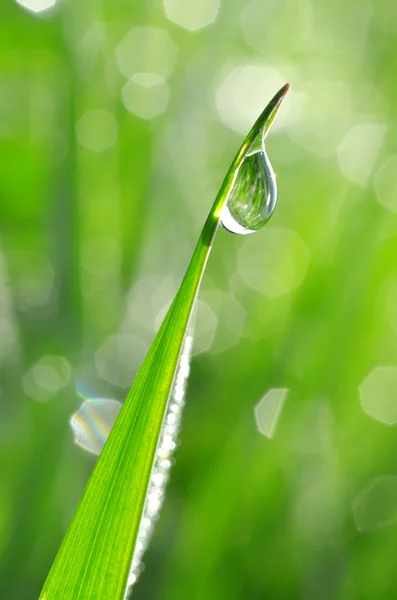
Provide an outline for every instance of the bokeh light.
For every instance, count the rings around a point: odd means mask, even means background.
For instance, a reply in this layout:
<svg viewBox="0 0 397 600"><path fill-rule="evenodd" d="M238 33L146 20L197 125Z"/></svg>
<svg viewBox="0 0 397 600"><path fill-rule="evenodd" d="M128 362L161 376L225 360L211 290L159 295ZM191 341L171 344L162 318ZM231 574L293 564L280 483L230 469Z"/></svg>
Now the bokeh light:
<svg viewBox="0 0 397 600"><path fill-rule="evenodd" d="M274 94L274 90L278 90L286 83L287 79L283 74L274 68L258 64L249 64L235 67L222 76L216 94L216 104L220 119L227 126L241 133L247 132L265 107L264 98L271 98ZM276 131L284 125L289 109L284 107L273 126Z"/></svg>
<svg viewBox="0 0 397 600"><path fill-rule="evenodd" d="M205 27L214 22L218 14L221 2L220 0L197 0L193 3L187 3L183 0L163 0L164 9L167 17L173 22L181 27L190 31L195 31Z"/></svg>
<svg viewBox="0 0 397 600"><path fill-rule="evenodd" d="M151 119L160 115L166 110L169 101L170 93L169 87L163 77L155 73L136 73L124 86L122 92L122 96L125 107L132 113L143 119Z"/></svg>
<svg viewBox="0 0 397 600"><path fill-rule="evenodd" d="M383 138L386 132L386 126L375 124L363 124L361 125L355 125L347 134L338 147L338 157L340 169L347 179L359 185L364 186L371 175L371 172L380 149Z"/></svg>
<svg viewBox="0 0 397 600"><path fill-rule="evenodd" d="M36 401L45 402L55 397L62 389L66 387L70 380L72 370L68 361L63 356L48 355L40 358L23 376L22 381L22 385L25 393Z"/></svg>
<svg viewBox="0 0 397 600"><path fill-rule="evenodd" d="M146 274L136 279L134 284L129 292L127 300L127 314L122 328L133 331L138 327L148 332L152 335L159 328L168 308L177 289L177 283L172 276L163 277L159 274Z"/></svg>
<svg viewBox="0 0 397 600"><path fill-rule="evenodd" d="M267 438L273 438L275 434L282 410L288 394L288 389L284 388L274 388L269 390L257 404L254 408L256 424L259 432Z"/></svg>
<svg viewBox="0 0 397 600"><path fill-rule="evenodd" d="M48 9L52 8L55 4L57 0L17 0L18 4L30 11L35 13L39 13Z"/></svg>
<svg viewBox="0 0 397 600"><path fill-rule="evenodd" d="M75 443L84 449L94 454L99 455L105 443L122 406L119 401L103 398L90 398L83 402L78 411L73 414L70 419L70 423L74 436Z"/></svg>
<svg viewBox="0 0 397 600"><path fill-rule="evenodd" d="M243 281L252 288L270 297L276 297L290 292L300 285L307 269L309 258L309 253L301 239L294 231L269 227L266 232L265 238L261 239L256 236L251 236L241 244L238 254L238 271Z"/></svg>
<svg viewBox="0 0 397 600"><path fill-rule="evenodd" d="M121 73L126 77L130 78L138 73L148 73L157 74L165 79L169 78L173 71L178 51L177 46L169 34L163 29L144 27L133 27L126 35L118 45L116 51L117 63Z"/></svg>
<svg viewBox="0 0 397 600"><path fill-rule="evenodd" d="M288 130L292 140L296 142L308 152L323 157L334 157L338 147L351 128L351 122L357 118L352 91L349 85L343 81L331 79L318 75L316 79L309 79L304 81L299 85L297 94L298 98L298 106L294 106L293 115L298 111L298 116ZM373 153L372 148L369 153Z"/></svg>
<svg viewBox="0 0 397 600"><path fill-rule="evenodd" d="M148 348L146 344L137 336L121 334L113 334L104 341L95 353L95 362L96 368L100 377L114 385L122 388L126 388L130 387L137 371L145 355Z"/></svg>
<svg viewBox="0 0 397 600"><path fill-rule="evenodd" d="M241 338L245 330L246 318L246 311L242 305L233 295L230 291L226 292L208 291L204 295L205 299L213 311L214 315L217 315L217 326L214 339L209 349L210 353L215 353L222 352L236 345Z"/></svg>
<svg viewBox="0 0 397 600"><path fill-rule="evenodd" d="M90 110L83 114L76 125L76 134L80 145L93 152L102 152L114 146L117 140L118 132L118 123L110 112L102 110Z"/></svg>
<svg viewBox="0 0 397 600"><path fill-rule="evenodd" d="M369 416L387 425L392 425L397 423L397 366L377 366L366 377L361 384L359 389L362 408Z"/></svg>
<svg viewBox="0 0 397 600"><path fill-rule="evenodd" d="M388 475L375 478L353 499L352 508L353 514L357 529L361 532L370 532L397 525L397 475Z"/></svg>
<svg viewBox="0 0 397 600"><path fill-rule="evenodd" d="M287 44L290 52L306 46L310 42L313 24L313 8L310 0L287 0L282 4L274 0L266 2L259 0L250 0L243 9L241 13L241 20L244 38L249 45L262 54L268 53L271 49ZM295 34L298 29L300 34L298 39Z"/></svg>

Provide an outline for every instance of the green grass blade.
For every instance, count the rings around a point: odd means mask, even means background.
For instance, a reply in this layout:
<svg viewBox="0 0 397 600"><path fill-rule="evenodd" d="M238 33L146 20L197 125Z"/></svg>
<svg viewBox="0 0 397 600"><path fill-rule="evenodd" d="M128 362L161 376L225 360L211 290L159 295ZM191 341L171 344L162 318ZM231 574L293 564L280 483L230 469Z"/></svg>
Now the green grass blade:
<svg viewBox="0 0 397 600"><path fill-rule="evenodd" d="M187 329L211 247L220 222L221 210L227 199L247 149L261 129L269 127L289 87L288 83L271 101L248 135L228 172L205 224L183 281L139 372L89 480L82 498L41 593L40 600L121 600L125 595L128 577L156 450L165 412L172 387Z"/></svg>

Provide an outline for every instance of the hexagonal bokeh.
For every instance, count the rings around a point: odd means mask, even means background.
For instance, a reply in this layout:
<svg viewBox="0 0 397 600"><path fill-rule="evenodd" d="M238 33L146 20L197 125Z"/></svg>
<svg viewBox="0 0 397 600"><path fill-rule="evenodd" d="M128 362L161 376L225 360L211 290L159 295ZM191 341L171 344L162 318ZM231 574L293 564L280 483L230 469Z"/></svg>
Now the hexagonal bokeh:
<svg viewBox="0 0 397 600"><path fill-rule="evenodd" d="M143 329L150 333L150 339L152 339L152 334L157 331L166 313L166 309L170 304L178 287L178 282L171 276L167 276L152 273L152 274L143 275L135 281L128 295L127 302L128 302L126 319L123 325L123 331L130 329L133 333L135 331L138 324L140 330Z"/></svg>
<svg viewBox="0 0 397 600"><path fill-rule="evenodd" d="M325 73L320 79L308 79L299 86L299 91L294 93L295 101L291 109L292 116L297 115L288 129L290 137L308 152L324 157L335 156L336 150L357 116L351 89L344 81L329 80ZM328 124L332 122L332 129ZM291 79L294 80L293 73ZM332 103L328 100L332 98Z"/></svg>
<svg viewBox="0 0 397 600"><path fill-rule="evenodd" d="M70 424L74 434L75 443L91 453L96 454L100 453L106 441L112 427L123 405L119 402L114 400L102 398L93 398L85 401L81 406L78 411L71 416L70 420Z"/></svg>
<svg viewBox="0 0 397 600"><path fill-rule="evenodd" d="M282 410L289 390L286 388L271 388L263 397L254 408L254 411L257 427L260 433L268 438L274 438L275 433Z"/></svg>
<svg viewBox="0 0 397 600"><path fill-rule="evenodd" d="M363 410L371 417L387 425L392 425L397 423L397 366L377 366L368 374L359 387L360 400Z"/></svg>
<svg viewBox="0 0 397 600"><path fill-rule="evenodd" d="M276 297L288 293L300 285L307 270L309 255L307 248L297 233L291 230L280 228L274 228L268 227L265 236L252 236L242 243L238 253L238 271L241 278L248 286L269 297Z"/></svg>
<svg viewBox="0 0 397 600"><path fill-rule="evenodd" d="M130 387L138 370L139 366L142 362L146 354L148 347L139 337L133 335L115 334L108 337L102 344L95 353L95 366L101 378L116 386L124 388Z"/></svg>
<svg viewBox="0 0 397 600"><path fill-rule="evenodd" d="M17 0L18 4L31 11L31 12L38 13L46 10L54 6L57 0Z"/></svg>
<svg viewBox="0 0 397 600"><path fill-rule="evenodd" d="M193 343L193 355L208 351L211 347L216 333L218 322L218 317L207 303L199 299L197 302L197 308L196 319L194 328Z"/></svg>
<svg viewBox="0 0 397 600"><path fill-rule="evenodd" d="M78 141L80 145L94 152L101 152L115 145L118 135L118 123L110 112L102 110L90 110L85 112L76 124L76 133Z"/></svg>
<svg viewBox="0 0 397 600"><path fill-rule="evenodd" d="M245 135L264 108L264 99L269 98L286 83L287 79L276 69L259 64L249 64L233 68L224 74L216 93L216 105L221 121L229 127ZM273 132L282 126L288 111L288 104L279 113L272 129Z"/></svg>
<svg viewBox="0 0 397 600"><path fill-rule="evenodd" d="M359 185L364 186L367 182L371 174L372 169L379 152L386 131L386 127L380 124L368 123L353 126L339 145L337 152L340 170L347 179Z"/></svg>
<svg viewBox="0 0 397 600"><path fill-rule="evenodd" d="M393 213L397 213L397 187L395 184L395 178L397 170L397 153L388 158L376 174L374 178L374 184L378 202L385 208Z"/></svg>
<svg viewBox="0 0 397 600"><path fill-rule="evenodd" d="M165 31L158 28L140 27L134 27L129 30L116 49L116 57L118 66L121 73L125 76L129 78L138 73L150 73L157 74L166 79L171 75L175 64L178 48L169 34Z"/></svg>
<svg viewBox="0 0 397 600"><path fill-rule="evenodd" d="M136 73L125 85L122 90L122 94L123 102L128 111L143 119L151 119L158 116L164 112L168 104L170 95L170 89L164 78L156 73Z"/></svg>
<svg viewBox="0 0 397 600"><path fill-rule="evenodd" d="M310 0L285 0L281 2L258 0L252 0L242 3L244 7L241 13L241 23L244 37L247 43L258 52L267 56L272 49L283 46L287 55L291 56L294 52L302 50L310 39L313 23L313 7ZM299 30L299 36L294 35ZM271 23L271 28L267 25Z"/></svg>
<svg viewBox="0 0 397 600"><path fill-rule="evenodd" d="M353 501L352 506L353 515L357 529L361 532L368 532L386 528L397 524L397 476L389 475L375 478L359 493Z"/></svg>
<svg viewBox="0 0 397 600"><path fill-rule="evenodd" d="M229 292L224 292L216 291L205 295L209 302L209 306L214 309L214 313L218 320L218 325L214 341L210 349L211 353L223 352L238 343L242 336L245 328L246 318L246 310L234 296Z"/></svg>
<svg viewBox="0 0 397 600"><path fill-rule="evenodd" d="M23 376L22 381L23 389L27 395L39 402L45 402L49 400L53 397L68 384L71 376L71 367L68 361L63 356L50 355L41 357Z"/></svg>
<svg viewBox="0 0 397 600"><path fill-rule="evenodd" d="M186 2L186 0L163 0L164 9L168 19L181 27L189 31L195 31L205 27L214 22L218 14L221 2L218 0L196 0L193 2Z"/></svg>

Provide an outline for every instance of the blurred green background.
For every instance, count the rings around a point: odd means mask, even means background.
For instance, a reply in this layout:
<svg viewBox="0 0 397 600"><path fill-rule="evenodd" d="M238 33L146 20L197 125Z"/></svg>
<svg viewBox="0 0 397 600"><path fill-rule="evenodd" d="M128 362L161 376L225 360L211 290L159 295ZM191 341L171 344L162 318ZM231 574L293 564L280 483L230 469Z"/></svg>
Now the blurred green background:
<svg viewBox="0 0 397 600"><path fill-rule="evenodd" d="M390 1L236 0L165 0L147 1L12 0L1 7L0 32L0 599L27 600L36 599L96 459L75 445L68 419L86 397L124 398L167 305L177 289L207 213L234 154L258 114L286 80L293 84L266 145L278 177L279 203L270 224L258 234L241 238L220 230L203 283L194 357L179 447L162 513L133 596L136 600L393 599L397 597L397 430L397 271L396 4ZM289 389L273 440L259 433L253 408L272 387Z"/></svg>

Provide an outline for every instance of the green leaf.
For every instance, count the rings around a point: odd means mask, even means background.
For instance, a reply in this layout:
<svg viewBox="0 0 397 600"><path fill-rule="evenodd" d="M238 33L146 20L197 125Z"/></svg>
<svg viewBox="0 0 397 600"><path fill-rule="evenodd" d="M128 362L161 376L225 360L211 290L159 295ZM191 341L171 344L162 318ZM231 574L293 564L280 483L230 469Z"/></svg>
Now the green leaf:
<svg viewBox="0 0 397 600"><path fill-rule="evenodd" d="M227 174L208 217L179 290L145 359L88 482L82 498L46 581L40 597L41 600L118 600L125 597L128 577L164 415L177 369L187 329L211 247L220 222L221 211L232 189L240 167L248 149L261 131L266 134L289 87L288 83L276 95L263 112L244 141Z"/></svg>

